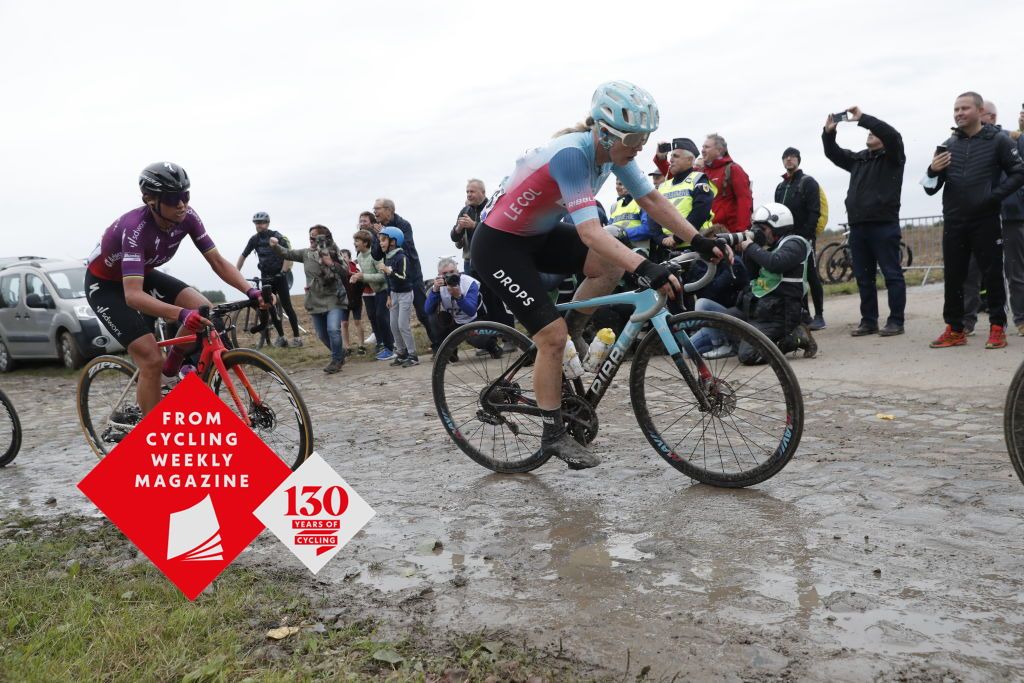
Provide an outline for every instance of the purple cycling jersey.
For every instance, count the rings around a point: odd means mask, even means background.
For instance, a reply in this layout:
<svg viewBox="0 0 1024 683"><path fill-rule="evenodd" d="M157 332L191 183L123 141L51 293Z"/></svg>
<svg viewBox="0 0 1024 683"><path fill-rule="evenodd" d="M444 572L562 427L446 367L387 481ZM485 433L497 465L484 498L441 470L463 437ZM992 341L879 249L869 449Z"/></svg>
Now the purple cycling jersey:
<svg viewBox="0 0 1024 683"><path fill-rule="evenodd" d="M107 280L120 280L125 277L144 277L148 272L172 259L185 237L189 236L203 255L216 247L208 235L200 218L192 208L188 208L185 219L178 225L166 231L159 228L148 207L142 206L123 215L105 230L99 243L90 256L88 270L96 277Z"/></svg>

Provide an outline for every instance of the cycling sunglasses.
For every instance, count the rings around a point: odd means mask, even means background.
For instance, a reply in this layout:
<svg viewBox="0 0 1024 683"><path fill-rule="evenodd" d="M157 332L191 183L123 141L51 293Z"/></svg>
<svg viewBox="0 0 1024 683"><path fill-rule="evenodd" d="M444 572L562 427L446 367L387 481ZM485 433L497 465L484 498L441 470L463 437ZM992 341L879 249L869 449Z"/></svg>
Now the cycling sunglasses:
<svg viewBox="0 0 1024 683"><path fill-rule="evenodd" d="M650 133L638 133L634 132L626 133L621 132L604 124L601 124L602 129L610 133L619 139L625 146L633 148L639 148L644 146L647 142L649 138Z"/></svg>
<svg viewBox="0 0 1024 683"><path fill-rule="evenodd" d="M170 206L177 206L179 202L181 202L187 205L190 200L190 191L185 191L183 192L168 192L160 194L160 203Z"/></svg>

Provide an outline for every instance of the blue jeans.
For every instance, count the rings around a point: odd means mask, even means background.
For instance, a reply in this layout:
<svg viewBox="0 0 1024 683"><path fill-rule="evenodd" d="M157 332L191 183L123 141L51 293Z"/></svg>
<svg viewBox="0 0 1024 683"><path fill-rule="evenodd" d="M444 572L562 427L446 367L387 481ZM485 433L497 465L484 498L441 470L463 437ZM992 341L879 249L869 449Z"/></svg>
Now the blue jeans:
<svg viewBox="0 0 1024 683"><path fill-rule="evenodd" d="M702 354L721 346L734 343L720 329L702 328L690 338L698 352ZM705 311L724 313L742 319L738 308L728 308L711 299L701 298L696 301L695 311Z"/></svg>
<svg viewBox="0 0 1024 683"><path fill-rule="evenodd" d="M860 296L861 323L877 328L879 315L877 298L876 271L881 270L887 288L889 311L888 322L903 326L906 300L906 287L903 273L899 262L901 233L898 221L880 223L859 223L850 225L849 243L853 264L853 268Z"/></svg>
<svg viewBox="0 0 1024 683"><path fill-rule="evenodd" d="M341 327L343 315L343 308L333 308L324 313L313 313L311 316L317 337L330 349L332 361L344 361Z"/></svg>

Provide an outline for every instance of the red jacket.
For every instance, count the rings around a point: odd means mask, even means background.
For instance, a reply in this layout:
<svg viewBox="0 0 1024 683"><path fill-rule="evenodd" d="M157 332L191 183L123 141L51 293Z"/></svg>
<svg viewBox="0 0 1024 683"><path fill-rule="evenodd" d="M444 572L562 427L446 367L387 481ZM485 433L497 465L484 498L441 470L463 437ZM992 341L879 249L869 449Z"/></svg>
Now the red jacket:
<svg viewBox="0 0 1024 683"><path fill-rule="evenodd" d="M725 225L731 233L745 231L751 224L750 220L753 209L753 203L749 177L739 164L735 163L730 156L726 155L704 166L703 171L719 191L713 202L714 223ZM669 178L668 162L656 156L654 160L657 168ZM729 166L729 182L726 184L726 170Z"/></svg>

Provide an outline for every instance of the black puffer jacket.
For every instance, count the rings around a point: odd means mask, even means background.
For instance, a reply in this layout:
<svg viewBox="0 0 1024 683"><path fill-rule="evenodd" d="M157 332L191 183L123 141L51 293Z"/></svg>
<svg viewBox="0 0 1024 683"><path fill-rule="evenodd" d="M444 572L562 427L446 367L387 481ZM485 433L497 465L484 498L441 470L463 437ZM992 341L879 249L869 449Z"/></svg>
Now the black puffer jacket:
<svg viewBox="0 0 1024 683"><path fill-rule="evenodd" d="M946 223L960 223L998 216L1002 201L1024 184L1024 163L1014 141L990 124L985 124L976 135L969 137L958 129L945 143L951 155L950 165L936 174L928 167L927 176L939 179L936 186L924 188L929 195L934 195L942 188L943 213Z"/></svg>
<svg viewBox="0 0 1024 683"><path fill-rule="evenodd" d="M769 250L754 244L749 245L743 252L743 262L751 276L751 285L760 277L762 270L774 273L781 273L785 278L802 279L804 272L804 264L809 254L806 242L800 239L787 239L783 242L781 237L775 247ZM799 322L804 292L802 283L793 282L781 282L777 288L755 302L750 286L740 296L739 306L752 319L762 321L785 321L787 331Z"/></svg>
<svg viewBox="0 0 1024 683"><path fill-rule="evenodd" d="M882 141L885 148L874 152L864 149L856 153L839 147L836 141L836 132L823 131L822 136L825 155L836 165L852 173L846 201L848 219L851 224L871 222L890 222L899 220L903 174L906 161L902 137L892 126L868 114L863 114L857 124L867 129Z"/></svg>

